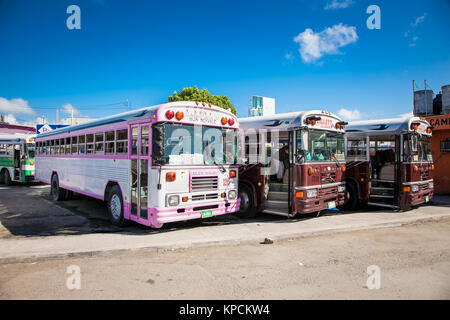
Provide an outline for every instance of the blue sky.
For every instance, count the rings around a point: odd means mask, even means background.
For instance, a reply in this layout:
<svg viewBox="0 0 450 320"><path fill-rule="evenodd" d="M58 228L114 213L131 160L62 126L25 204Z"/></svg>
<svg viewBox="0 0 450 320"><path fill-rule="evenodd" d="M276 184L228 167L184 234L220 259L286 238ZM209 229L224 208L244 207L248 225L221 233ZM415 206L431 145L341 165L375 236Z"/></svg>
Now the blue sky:
<svg viewBox="0 0 450 320"><path fill-rule="evenodd" d="M19 122L32 121L43 115L51 122L55 121L57 107L61 118L66 117L67 104L74 106L84 117L101 117L124 111L124 101L128 98L131 109L165 102L171 93L189 85L207 88L214 94L227 95L236 107L240 116L246 116L250 96L256 94L275 98L277 113L313 108L320 108L352 118L386 117L412 111L412 79L417 80L418 89L423 89L423 79L437 93L442 85L450 84L450 43L448 38L450 6L449 0L418 1L308 0L273 1L233 0L188 1L184 0L153 1L97 0L37 0L33 1L0 0L0 112ZM81 30L69 30L66 25L67 6L77 4L81 11ZM377 4L381 10L381 30L369 30L366 25L368 5Z"/></svg>

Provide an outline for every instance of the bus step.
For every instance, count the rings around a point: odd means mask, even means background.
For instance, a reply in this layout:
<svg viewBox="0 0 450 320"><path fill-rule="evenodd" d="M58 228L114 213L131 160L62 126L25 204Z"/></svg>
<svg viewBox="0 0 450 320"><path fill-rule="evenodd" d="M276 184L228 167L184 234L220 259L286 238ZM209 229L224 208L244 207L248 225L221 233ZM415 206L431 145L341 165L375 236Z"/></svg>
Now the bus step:
<svg viewBox="0 0 450 320"><path fill-rule="evenodd" d="M371 190L380 191L394 191L394 188L388 187L371 187L370 190L373 191Z"/></svg>
<svg viewBox="0 0 450 320"><path fill-rule="evenodd" d="M275 200L288 201L288 192L273 191L269 191L268 195L268 199L271 200Z"/></svg>
<svg viewBox="0 0 450 320"><path fill-rule="evenodd" d="M287 216L288 212L288 203L287 201L275 200L266 200L264 206L264 212L273 211L282 212L286 214Z"/></svg>
<svg viewBox="0 0 450 320"><path fill-rule="evenodd" d="M275 183L271 182L269 186L269 190L272 191L284 192L288 192L289 190L289 185L287 184L279 183Z"/></svg>
<svg viewBox="0 0 450 320"><path fill-rule="evenodd" d="M263 212L265 213L277 215L288 217L289 217L288 212L287 214L288 210L287 209L285 210L266 209L265 208Z"/></svg>
<svg viewBox="0 0 450 320"><path fill-rule="evenodd" d="M395 197L392 195L376 195L372 194L371 193L370 198L381 199L392 199Z"/></svg>
<svg viewBox="0 0 450 320"><path fill-rule="evenodd" d="M368 202L367 204L372 206L387 207L385 208L399 209L399 207L394 205L387 204L381 203L372 202Z"/></svg>

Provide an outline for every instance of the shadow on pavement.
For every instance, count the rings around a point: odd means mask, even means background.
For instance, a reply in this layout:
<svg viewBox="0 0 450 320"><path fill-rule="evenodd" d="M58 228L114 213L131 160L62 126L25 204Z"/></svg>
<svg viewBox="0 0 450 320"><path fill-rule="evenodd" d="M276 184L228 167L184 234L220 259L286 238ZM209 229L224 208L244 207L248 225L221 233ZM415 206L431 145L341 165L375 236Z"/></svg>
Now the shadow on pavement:
<svg viewBox="0 0 450 320"><path fill-rule="evenodd" d="M10 186L0 185L0 238L12 238L16 236L32 237L37 236L74 235L100 233L116 233L136 235L146 235L193 228L244 223L248 224L273 222L278 223L291 223L318 217L364 212L386 211L386 209L374 207L366 207L359 211L326 210L318 213L299 215L289 219L285 217L262 213L258 214L255 219L243 219L234 214L214 217L206 219L198 219L166 224L160 229L153 229L132 222L129 226L122 228L116 227L109 222L106 206L103 201L77 194L76 193L72 199L55 203L50 196L50 186L43 184L17 184ZM450 206L450 202L444 202L440 205Z"/></svg>

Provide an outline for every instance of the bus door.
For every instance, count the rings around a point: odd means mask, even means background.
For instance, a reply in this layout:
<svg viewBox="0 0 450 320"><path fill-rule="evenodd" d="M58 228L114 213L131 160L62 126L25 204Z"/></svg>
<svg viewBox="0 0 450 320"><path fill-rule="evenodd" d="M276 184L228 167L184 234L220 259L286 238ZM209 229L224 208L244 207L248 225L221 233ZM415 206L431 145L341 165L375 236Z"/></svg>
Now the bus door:
<svg viewBox="0 0 450 320"><path fill-rule="evenodd" d="M289 131L288 144L289 162L287 170L288 170L288 217L293 215L292 214L293 208L292 204L294 185L294 180L293 178L294 174L293 170L295 161L294 158L294 146L296 146L295 135L296 137L295 132L297 131Z"/></svg>
<svg viewBox="0 0 450 320"><path fill-rule="evenodd" d="M398 161L396 161L397 153L397 143L396 139L391 139L387 137L385 138L380 138L370 141L370 156L371 172L370 197L370 202L388 206L393 206L395 203L396 188L397 166Z"/></svg>
<svg viewBox="0 0 450 320"><path fill-rule="evenodd" d="M130 187L131 195L130 197L131 201L131 217L136 219L140 222L144 222L148 220L148 182L149 160L149 124L142 125L132 125L130 129L131 135L131 156L130 154L131 162L131 189Z"/></svg>

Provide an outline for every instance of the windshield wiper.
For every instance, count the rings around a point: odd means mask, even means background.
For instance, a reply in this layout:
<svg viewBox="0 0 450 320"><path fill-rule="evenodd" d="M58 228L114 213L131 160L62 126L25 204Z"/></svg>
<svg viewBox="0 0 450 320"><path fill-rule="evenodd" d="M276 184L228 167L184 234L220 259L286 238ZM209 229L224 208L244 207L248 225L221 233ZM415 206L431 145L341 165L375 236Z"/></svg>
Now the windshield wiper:
<svg viewBox="0 0 450 320"><path fill-rule="evenodd" d="M215 158L214 156L213 163L218 166L220 171L223 173L227 172L226 171L226 170L223 165L216 162Z"/></svg>

